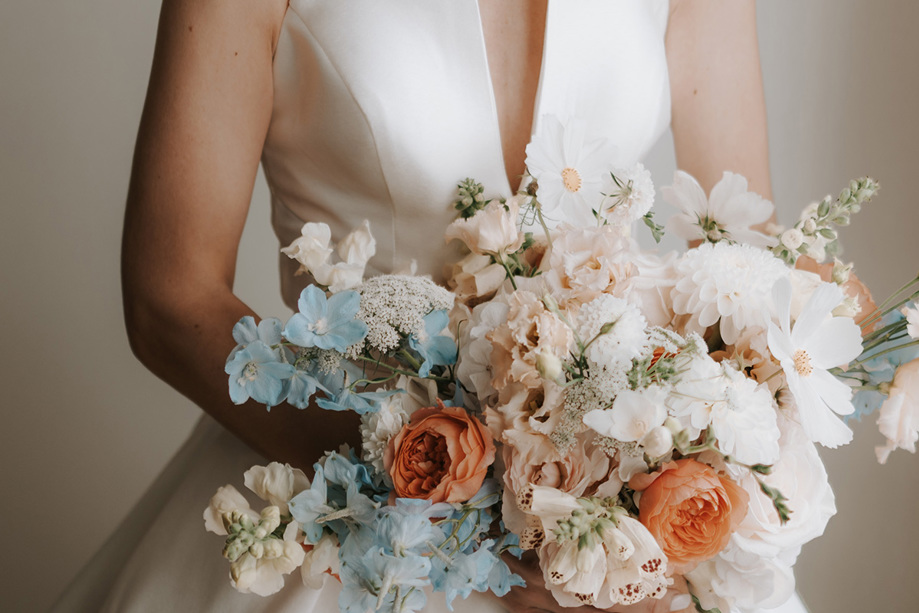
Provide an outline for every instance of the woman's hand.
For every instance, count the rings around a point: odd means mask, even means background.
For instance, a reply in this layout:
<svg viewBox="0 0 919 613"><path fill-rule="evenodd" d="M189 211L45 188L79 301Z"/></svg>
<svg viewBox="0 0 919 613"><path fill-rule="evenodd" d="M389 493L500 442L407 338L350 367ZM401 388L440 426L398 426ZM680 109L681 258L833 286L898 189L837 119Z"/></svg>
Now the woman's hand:
<svg viewBox="0 0 919 613"><path fill-rule="evenodd" d="M514 613L595 613L605 610L590 606L568 608L560 606L550 592L546 589L544 579L535 552L529 550L520 560L508 555L504 557L511 571L521 576L526 582L526 587L515 587L501 599L501 605ZM626 606L616 606L605 611L612 613L692 613L695 609L691 604L687 607L676 610L672 609L675 597L686 593L685 581L677 580L674 585L662 599L646 599L636 605Z"/></svg>

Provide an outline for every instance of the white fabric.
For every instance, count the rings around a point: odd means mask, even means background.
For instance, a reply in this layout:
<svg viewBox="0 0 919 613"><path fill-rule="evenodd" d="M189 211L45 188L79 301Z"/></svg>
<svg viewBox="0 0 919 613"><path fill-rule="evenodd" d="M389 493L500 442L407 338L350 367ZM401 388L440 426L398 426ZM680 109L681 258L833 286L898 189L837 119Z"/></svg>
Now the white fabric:
<svg viewBox="0 0 919 613"><path fill-rule="evenodd" d="M274 109L262 159L272 194L272 221L283 246L297 236L303 221L326 221L336 238L340 238L363 219L369 219L378 243L378 254L370 264L378 271L390 271L416 259L420 271L438 276L447 257L441 236L454 215L451 205L457 182L470 175L485 184L487 195L510 195L478 6L476 0L292 0L283 24L276 55ZM230 482L240 487L244 470L265 461L205 416L188 441L131 514L64 595L54 611L166 612L175 611L330 613L336 610L338 586L333 580L318 592L305 589L293 574L284 590L270 598L236 594L229 584L227 565L220 557L221 539L204 531L201 513L218 487ZM639 160L669 124L669 86L664 46L668 0L550 0L535 115L579 116L597 134L614 139L621 165ZM281 255L282 290L291 307L306 279L292 276L296 265ZM501 613L504 609L490 599L475 595L454 607L460 612ZM446 612L441 595L431 599L426 611ZM804 609L795 603L781 613L796 613Z"/></svg>

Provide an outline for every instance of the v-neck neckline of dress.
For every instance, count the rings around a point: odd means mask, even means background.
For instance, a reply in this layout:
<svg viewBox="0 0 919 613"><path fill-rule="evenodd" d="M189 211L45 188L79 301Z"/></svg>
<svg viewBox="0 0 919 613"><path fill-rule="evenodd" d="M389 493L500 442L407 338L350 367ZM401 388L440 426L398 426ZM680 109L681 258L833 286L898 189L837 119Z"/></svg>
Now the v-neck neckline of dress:
<svg viewBox="0 0 919 613"><path fill-rule="evenodd" d="M473 0L476 10L476 14L480 44L491 107L491 119L493 123L493 131L497 144L496 148L507 196L511 196L522 183L522 181L516 186L512 186L505 160L504 144L497 104L497 99L489 60L484 27L479 0ZM529 132L531 139L538 124L542 102L544 85L548 61L548 53L551 47L550 40L551 27L550 23L553 7L553 0L547 0L545 19L543 26L543 37L542 50L536 92L533 102L533 113Z"/></svg>

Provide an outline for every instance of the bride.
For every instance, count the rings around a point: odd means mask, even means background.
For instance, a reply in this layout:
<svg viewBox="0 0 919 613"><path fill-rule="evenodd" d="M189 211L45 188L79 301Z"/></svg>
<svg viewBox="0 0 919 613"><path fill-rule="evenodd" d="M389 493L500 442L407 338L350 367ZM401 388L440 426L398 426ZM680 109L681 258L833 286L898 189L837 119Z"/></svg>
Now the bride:
<svg viewBox="0 0 919 613"><path fill-rule="evenodd" d="M308 468L323 451L357 439L355 414L278 406L269 413L255 406L238 407L230 403L223 363L234 343L228 331L244 315L257 315L232 293L237 251L260 158L272 192L272 221L281 244L289 244L304 221L325 221L337 239L363 219L369 219L379 245L373 264L382 273L416 261L420 271L438 276L447 255L439 238L452 217L450 204L457 180L474 175L491 194L511 194L524 170L524 149L542 114L575 115L617 144L620 166L639 160L671 123L679 166L710 188L726 169L748 176L751 189L770 199L764 105L752 0L292 0L164 0L151 79L137 144L124 228L123 273L125 316L131 347L151 371L202 407L208 415L140 504L58 603L57 611L288 611L323 613L337 611L337 584L312 592L289 577L286 589L267 599L234 593L219 555L220 543L204 531L201 513L213 491L268 458ZM454 606L461 611L556 611L554 600L541 589L517 589L499 602L480 594ZM282 260L282 289L287 304L294 305L304 281ZM540 576L521 564L529 585L539 585ZM804 610L796 600L779 610L789 613ZM670 610L668 603L655 601L656 610ZM427 610L446 610L434 600Z"/></svg>

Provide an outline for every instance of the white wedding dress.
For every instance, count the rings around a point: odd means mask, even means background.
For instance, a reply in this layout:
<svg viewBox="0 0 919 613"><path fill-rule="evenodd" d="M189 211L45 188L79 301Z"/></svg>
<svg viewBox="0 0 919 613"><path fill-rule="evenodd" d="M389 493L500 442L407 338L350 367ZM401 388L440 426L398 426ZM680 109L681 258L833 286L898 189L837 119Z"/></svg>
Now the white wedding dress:
<svg viewBox="0 0 919 613"><path fill-rule="evenodd" d="M399 270L415 259L419 271L439 276L448 254L441 236L456 212L451 207L457 182L471 176L486 185L486 195L510 194L477 0L290 0L274 62L274 108L262 162L272 195L272 221L282 246L291 242L305 220L327 222L338 239L366 218L377 240L376 271ZM220 557L222 539L205 531L201 514L217 487L231 482L241 488L243 471L265 461L206 416L191 437L126 520L65 593L54 611L335 613L339 584L330 580L322 590L305 589L295 572L280 593L268 598L238 594L229 584L227 563ZM534 117L550 114L583 118L592 132L615 141L622 166L641 159L670 124L670 96L664 45L669 0L550 0L546 25L543 59ZM293 275L296 263L280 257L284 300L293 307L304 279ZM491 598L476 595L453 606L459 612L504 613L504 609ZM425 611L446 612L441 594L431 598ZM797 613L805 610L795 599L779 612Z"/></svg>

